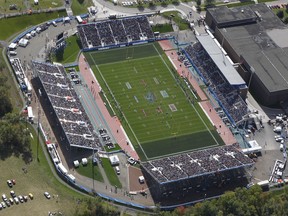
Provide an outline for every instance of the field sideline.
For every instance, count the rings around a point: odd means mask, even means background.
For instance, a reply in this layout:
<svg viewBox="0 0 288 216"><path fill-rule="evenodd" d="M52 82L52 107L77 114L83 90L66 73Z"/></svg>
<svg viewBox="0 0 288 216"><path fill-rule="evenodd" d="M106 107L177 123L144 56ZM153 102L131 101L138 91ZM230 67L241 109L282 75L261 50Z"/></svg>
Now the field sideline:
<svg viewBox="0 0 288 216"><path fill-rule="evenodd" d="M177 153L215 146L224 144L195 99L190 97L180 86L181 79L167 60L166 56L157 43L148 44L94 52L85 53L85 57L93 70L105 94L115 110L135 148L142 160L165 156Z"/></svg>

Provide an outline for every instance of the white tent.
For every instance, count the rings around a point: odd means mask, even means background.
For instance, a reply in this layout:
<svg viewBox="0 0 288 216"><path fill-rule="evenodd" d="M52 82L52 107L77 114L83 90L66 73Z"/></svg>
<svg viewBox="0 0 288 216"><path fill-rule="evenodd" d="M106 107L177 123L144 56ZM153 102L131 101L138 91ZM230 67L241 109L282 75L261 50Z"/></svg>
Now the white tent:
<svg viewBox="0 0 288 216"><path fill-rule="evenodd" d="M8 48L11 50L13 50L17 48L17 44L15 43L11 43Z"/></svg>
<svg viewBox="0 0 288 216"><path fill-rule="evenodd" d="M75 169L76 168L80 167L79 166L79 162L80 161L77 160L73 161Z"/></svg>
<svg viewBox="0 0 288 216"><path fill-rule="evenodd" d="M18 46L26 47L28 45L29 41L27 39L21 38L18 44L20 45Z"/></svg>
<svg viewBox="0 0 288 216"><path fill-rule="evenodd" d="M82 165L87 165L88 161L87 158L82 158Z"/></svg>
<svg viewBox="0 0 288 216"><path fill-rule="evenodd" d="M116 165L120 165L119 164L120 161L117 155L112 155L114 156L110 156L109 159L112 166Z"/></svg>
<svg viewBox="0 0 288 216"><path fill-rule="evenodd" d="M65 17L63 20L63 22L70 22L70 18L69 17Z"/></svg>
<svg viewBox="0 0 288 216"><path fill-rule="evenodd" d="M31 39L32 37L33 36L29 33L26 34L26 39Z"/></svg>

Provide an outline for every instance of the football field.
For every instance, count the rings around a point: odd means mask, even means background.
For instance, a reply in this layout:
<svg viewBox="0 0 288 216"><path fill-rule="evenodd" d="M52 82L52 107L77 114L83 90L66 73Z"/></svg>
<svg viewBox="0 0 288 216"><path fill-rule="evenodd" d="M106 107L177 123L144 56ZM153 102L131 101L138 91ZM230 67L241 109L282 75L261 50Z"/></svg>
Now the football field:
<svg viewBox="0 0 288 216"><path fill-rule="evenodd" d="M94 72L96 77L113 108L122 122L122 124L131 141L142 160L165 156L177 153L215 146L224 144L206 116L199 106L196 99L187 95L180 86L181 78L173 71L173 67L168 60L166 56L157 43L149 43L149 44L119 48L115 49L85 53L86 58Z"/></svg>

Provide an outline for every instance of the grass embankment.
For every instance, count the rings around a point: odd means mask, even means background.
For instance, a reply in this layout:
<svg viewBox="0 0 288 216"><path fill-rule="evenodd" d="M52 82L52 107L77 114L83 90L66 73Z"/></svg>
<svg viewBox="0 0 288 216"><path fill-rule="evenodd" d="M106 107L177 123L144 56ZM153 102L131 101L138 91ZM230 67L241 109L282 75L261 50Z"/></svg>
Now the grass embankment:
<svg viewBox="0 0 288 216"><path fill-rule="evenodd" d="M31 192L34 196L34 199L22 204L17 205L13 204L10 208L2 209L1 215L27 215L47 216L48 211L59 211L63 213L63 215L73 215L77 205L77 199L83 198L84 196L72 190L58 181L52 173L50 167L40 145L38 154L39 162L37 160L37 135L30 125L27 125L31 133L31 144L33 155L33 161L26 165L21 158L13 156L5 160L0 162L1 176L0 187L2 188L0 193L4 193L10 197L9 192L11 190L6 183L6 179L16 179L16 184L13 189L17 195L27 195ZM52 198L48 201L43 195L46 190L50 193Z"/></svg>
<svg viewBox="0 0 288 216"><path fill-rule="evenodd" d="M75 35L72 36L66 39L66 45L65 49L61 50L58 51L53 57L53 61L55 61L64 64L68 63L72 63L76 61L81 48L81 46L80 39Z"/></svg>
<svg viewBox="0 0 288 216"><path fill-rule="evenodd" d="M58 12L53 12L36 14L28 15L24 15L16 17L12 17L4 19L0 19L0 40L5 40L9 38L11 36L17 33L19 33L30 27L34 26L49 20L56 19L56 18L66 16L66 11L56 11Z"/></svg>
<svg viewBox="0 0 288 216"><path fill-rule="evenodd" d="M76 171L80 174L89 178L93 179L93 167L94 169L94 180L102 182L104 182L103 177L98 166L100 165L94 165L92 164L92 160L90 159L88 159L88 164L86 166L80 165L77 169L76 167Z"/></svg>

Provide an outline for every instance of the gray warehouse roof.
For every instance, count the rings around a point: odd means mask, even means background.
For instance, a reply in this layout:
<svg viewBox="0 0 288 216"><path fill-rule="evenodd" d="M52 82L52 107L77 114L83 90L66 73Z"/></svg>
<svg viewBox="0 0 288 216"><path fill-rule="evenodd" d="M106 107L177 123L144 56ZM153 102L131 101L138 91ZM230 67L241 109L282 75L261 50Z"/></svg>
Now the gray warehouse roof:
<svg viewBox="0 0 288 216"><path fill-rule="evenodd" d="M233 85L243 85L247 84L245 82L230 62L225 55L225 54L211 37L210 35L200 35L196 37L214 62L225 77L230 84Z"/></svg>
<svg viewBox="0 0 288 216"><path fill-rule="evenodd" d="M226 25L233 22L234 24L237 23L241 23L256 22L257 17L253 10L252 11L249 7L243 6L233 8L229 8L225 6L219 6L221 7L214 8L210 8L208 9L210 14L212 15L218 26Z"/></svg>
<svg viewBox="0 0 288 216"><path fill-rule="evenodd" d="M288 36L288 29L286 25L282 23L265 4L248 5L247 7L254 11L258 11L261 16L261 20L259 20L255 23L251 24L251 23L239 26L224 28L220 29L225 38L240 57L241 55L245 61L252 67L255 69L255 72L270 92L274 92L288 89L288 44L287 40Z"/></svg>

